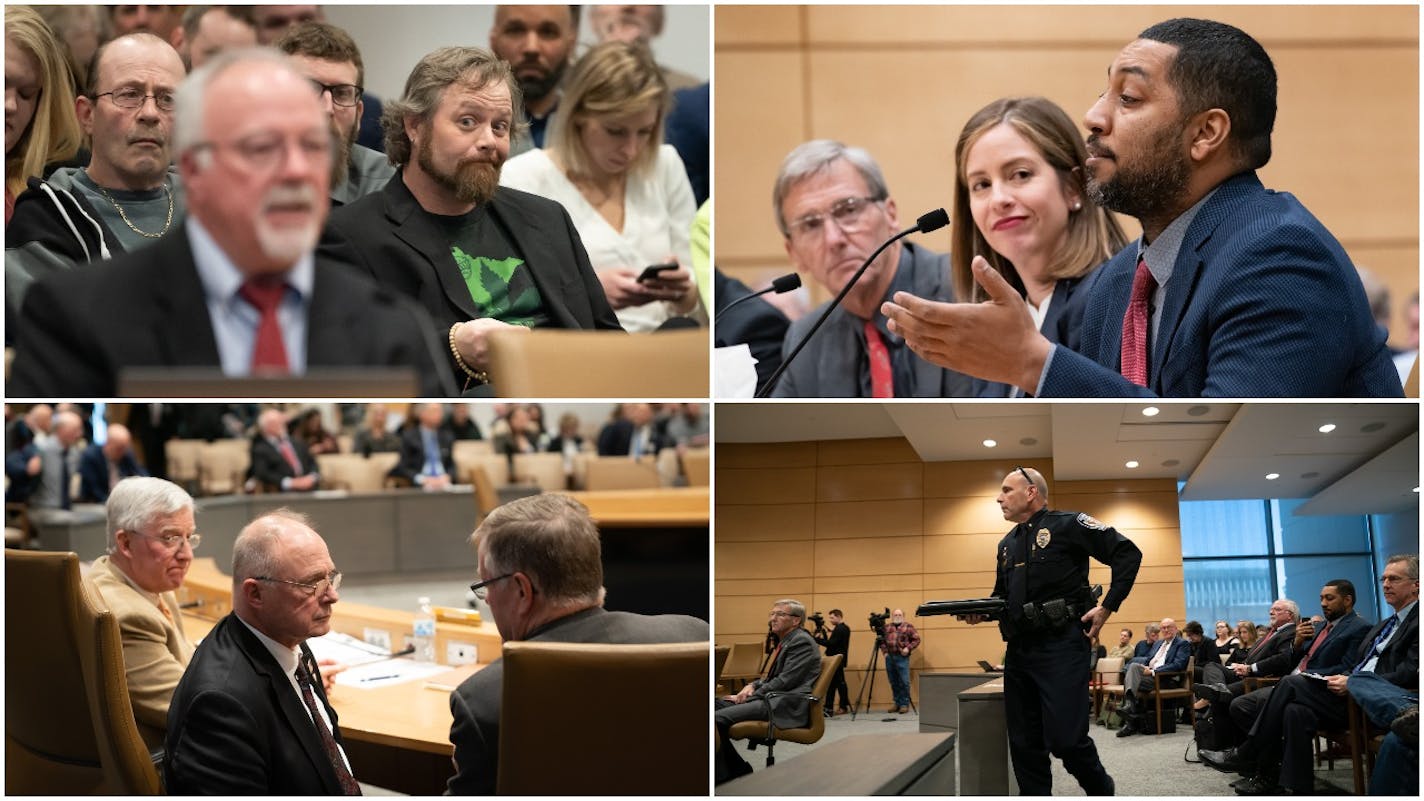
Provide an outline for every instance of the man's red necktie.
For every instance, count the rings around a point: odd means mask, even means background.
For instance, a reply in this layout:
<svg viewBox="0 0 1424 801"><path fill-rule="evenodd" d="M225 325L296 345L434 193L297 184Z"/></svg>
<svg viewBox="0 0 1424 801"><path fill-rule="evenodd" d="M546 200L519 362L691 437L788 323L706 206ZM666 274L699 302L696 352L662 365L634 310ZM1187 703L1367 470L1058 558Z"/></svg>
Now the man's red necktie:
<svg viewBox="0 0 1424 801"><path fill-rule="evenodd" d="M1121 374L1138 386L1147 386L1148 370L1147 364L1148 350L1149 302L1157 284L1144 261L1140 256L1131 289L1130 301L1123 320L1121 343Z"/></svg>
<svg viewBox="0 0 1424 801"><path fill-rule="evenodd" d="M894 398L893 374L888 349L873 321L867 320L864 325L872 389L872 397L881 398Z"/></svg>
<svg viewBox="0 0 1424 801"><path fill-rule="evenodd" d="M260 316L250 370L254 374L276 374L285 375L291 371L282 336L282 331L276 312L288 287L283 281L270 282L254 279L244 283L238 290L239 296L259 311Z"/></svg>

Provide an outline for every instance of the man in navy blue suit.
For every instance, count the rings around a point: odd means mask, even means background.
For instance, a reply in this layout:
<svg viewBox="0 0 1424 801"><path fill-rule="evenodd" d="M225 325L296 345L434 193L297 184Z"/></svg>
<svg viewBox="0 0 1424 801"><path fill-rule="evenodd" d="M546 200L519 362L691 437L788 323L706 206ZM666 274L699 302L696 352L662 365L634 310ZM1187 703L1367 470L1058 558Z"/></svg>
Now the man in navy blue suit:
<svg viewBox="0 0 1424 801"><path fill-rule="evenodd" d="M107 440L103 445L93 444L82 453L79 464L79 472L81 477L80 500L84 502L105 503L113 486L123 479L133 476L147 476L148 472L138 463L131 446L132 438L127 428L120 424L110 424L107 431Z"/></svg>
<svg viewBox="0 0 1424 801"><path fill-rule="evenodd" d="M1120 52L1108 71L1108 86L1086 115L1088 190L1095 203L1139 219L1145 233L1097 272L1084 314L1078 353L1050 343L1036 331L1024 303L986 263L975 259L975 275L992 300L977 305L936 303L898 292L884 311L917 354L947 368L1014 385L1038 397L1129 396L1402 396L1382 332L1374 325L1358 274L1336 239L1293 196L1264 189L1254 172L1269 162L1276 105L1276 72L1267 53L1253 38L1231 26L1207 20L1174 19L1151 26Z"/></svg>
<svg viewBox="0 0 1424 801"><path fill-rule="evenodd" d="M1160 634L1157 644L1148 656L1132 658L1126 667L1124 679L1124 701L1120 709L1123 716L1123 724L1116 736L1124 737L1144 731L1137 722L1150 711L1140 705L1138 697L1142 691L1153 689L1153 674L1177 672L1176 676L1165 676L1159 679L1161 688L1180 687L1185 677L1179 673L1186 669L1192 651L1190 642L1180 636L1175 619L1165 618L1160 622Z"/></svg>

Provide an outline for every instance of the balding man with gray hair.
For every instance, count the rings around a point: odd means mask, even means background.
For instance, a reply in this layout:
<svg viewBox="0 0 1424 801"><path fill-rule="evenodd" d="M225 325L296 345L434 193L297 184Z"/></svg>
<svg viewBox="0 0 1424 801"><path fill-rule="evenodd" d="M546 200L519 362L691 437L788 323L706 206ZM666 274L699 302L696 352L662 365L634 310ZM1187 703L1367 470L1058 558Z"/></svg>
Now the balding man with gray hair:
<svg viewBox="0 0 1424 801"><path fill-rule="evenodd" d="M160 478L132 477L118 481L107 495L107 554L96 559L86 577L114 614L119 627L130 700L141 736L151 751L163 745L170 701L195 649L185 633L175 592L183 583L201 538L196 530L193 499L181 487Z"/></svg>
<svg viewBox="0 0 1424 801"><path fill-rule="evenodd" d="M902 337L891 334L879 306L897 291L923 292L947 301L953 299L948 257L904 240L888 246L876 259L773 389L774 397L938 397L971 395L970 379L925 362L907 348ZM865 260L901 228L897 208L878 164L866 150L830 140L812 140L799 145L784 159L773 188L773 209L788 257L799 272L806 273L832 295L840 293ZM824 311L824 305L791 324L782 353L789 357Z"/></svg>
<svg viewBox="0 0 1424 801"><path fill-rule="evenodd" d="M136 476L149 476L148 471L139 464L132 449L132 438L127 426L115 423L108 426L106 440L103 445L93 444L83 451L79 465L80 483L80 500L84 502L105 503L112 489L123 479Z"/></svg>
<svg viewBox="0 0 1424 801"><path fill-rule="evenodd" d="M28 500L33 509L70 509L77 499L72 496L73 478L77 473L82 452L83 422L79 415L71 411L64 411L54 414L53 435L38 445L38 454L41 460L41 469L36 487Z"/></svg>
<svg viewBox="0 0 1424 801"><path fill-rule="evenodd" d="M705 621L685 615L645 615L605 610L600 534L586 507L566 494L545 494L513 501L495 508L470 537L477 551L479 580L470 589L486 603L503 641L525 641L634 644L643 643L709 642L709 628ZM448 794L493 794L496 790L503 663L498 659L463 682L450 697L453 722L449 738L453 744L456 775L448 781ZM685 766L688 771L705 770L705 763Z"/></svg>

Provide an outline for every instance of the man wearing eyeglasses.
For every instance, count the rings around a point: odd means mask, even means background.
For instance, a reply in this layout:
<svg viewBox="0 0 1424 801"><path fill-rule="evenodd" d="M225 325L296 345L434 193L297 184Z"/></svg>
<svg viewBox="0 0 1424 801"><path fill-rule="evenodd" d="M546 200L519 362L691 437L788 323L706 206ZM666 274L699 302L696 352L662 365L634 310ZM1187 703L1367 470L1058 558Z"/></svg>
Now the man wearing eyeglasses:
<svg viewBox="0 0 1424 801"><path fill-rule="evenodd" d="M164 479L132 476L117 483L108 495L107 511L108 552L94 561L87 577L118 621L130 701L141 736L151 751L163 745L171 698L195 650L185 633L175 591L182 585L201 539L195 528L193 499L182 488Z"/></svg>
<svg viewBox="0 0 1424 801"><path fill-rule="evenodd" d="M952 301L953 293L949 279L948 257L904 240L891 245L876 259L773 389L773 397L941 397L970 395L970 379L920 359L906 347L903 339L891 334L878 307L896 291L904 290ZM865 150L829 140L813 140L798 146L784 159L774 187L774 210L786 251L797 271L808 273L830 294L837 295L876 248L899 230L898 211L878 164ZM826 306L821 306L791 324L782 352L787 356L806 336Z"/></svg>
<svg viewBox="0 0 1424 801"><path fill-rule="evenodd" d="M549 493L513 501L495 508L470 537L477 550L479 581L471 585L472 592L486 604L503 641L527 641L623 644L709 642L709 627L705 621L685 615L647 615L605 610L600 534L586 507L567 495ZM450 731L456 774L448 781L448 794L492 794L496 791L503 663L498 659L463 682L449 697L454 721ZM685 766L689 772L706 770L705 762Z"/></svg>
<svg viewBox="0 0 1424 801"><path fill-rule="evenodd" d="M1051 754L1059 759L1088 795L1113 795L1115 784L1102 765L1093 740L1088 736L1089 706L1082 695L1089 682L1091 639L1125 600L1136 579L1143 555L1136 545L1114 529L1086 514L1049 510L1047 481L1037 469L1016 467L1003 478L998 503L1004 518L1017 524L996 547L997 575L992 597L1005 599L1006 609L998 624L1006 644L1004 693L1011 762L1022 795L1050 795L1052 790ZM1111 584L1101 602L1094 601L1089 585L1089 557L1111 566ZM986 620L981 614L960 617L972 626Z"/></svg>
<svg viewBox="0 0 1424 801"><path fill-rule="evenodd" d="M364 67L358 46L344 30L324 22L307 22L291 27L274 46L291 56L297 69L310 80L320 95L328 117L337 149L333 154L330 191L333 207L344 205L385 186L395 172L385 155L356 143L364 108L362 97Z"/></svg>
<svg viewBox="0 0 1424 801"><path fill-rule="evenodd" d="M175 92L186 72L174 47L151 33L133 33L113 40L99 49L83 92L76 100L76 115L93 151L87 167L59 167L45 182L35 178L17 200L14 216L6 229L6 294L9 319L16 320L24 294L33 282L49 273L143 249L183 222L185 207L177 172L169 168Z"/></svg>
<svg viewBox="0 0 1424 801"><path fill-rule="evenodd" d="M167 792L179 795L267 795L360 794L342 745L336 714L327 701L320 671L305 640L327 634L341 579L324 542L305 516L279 509L252 521L239 535L233 547L233 611L217 623L197 649L174 694L169 713L164 774Z"/></svg>

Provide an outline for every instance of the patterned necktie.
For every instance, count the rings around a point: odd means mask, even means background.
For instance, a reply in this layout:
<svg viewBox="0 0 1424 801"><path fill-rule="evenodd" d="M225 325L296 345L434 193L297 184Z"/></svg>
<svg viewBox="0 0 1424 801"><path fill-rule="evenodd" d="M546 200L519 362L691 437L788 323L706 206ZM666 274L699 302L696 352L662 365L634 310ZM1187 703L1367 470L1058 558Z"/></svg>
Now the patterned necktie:
<svg viewBox="0 0 1424 801"><path fill-rule="evenodd" d="M294 476L299 476L303 474L301 464L290 441L284 437L279 440L279 451L287 462L291 469Z"/></svg>
<svg viewBox="0 0 1424 801"><path fill-rule="evenodd" d="M1272 629L1268 634L1249 651L1247 655L1246 662L1249 664L1259 661L1257 657L1264 649L1266 645L1275 635L1277 629Z"/></svg>
<svg viewBox="0 0 1424 801"><path fill-rule="evenodd" d="M1144 260L1140 256L1132 284L1130 300L1122 325L1121 350L1121 374L1136 385L1147 386L1149 301L1157 285Z"/></svg>
<svg viewBox="0 0 1424 801"><path fill-rule="evenodd" d="M1330 621L1314 639L1314 641L1308 651L1299 664L1297 672L1306 672L1309 661L1320 646L1325 641L1333 627L1333 621Z"/></svg>
<svg viewBox="0 0 1424 801"><path fill-rule="evenodd" d="M61 464L60 501L61 508L67 510L72 508L71 488L72 478L69 457L70 449L66 447L61 450L60 460Z"/></svg>
<svg viewBox="0 0 1424 801"><path fill-rule="evenodd" d="M867 319L863 325L866 341L873 398L894 398L893 374L888 349L873 321Z"/></svg>
<svg viewBox="0 0 1424 801"><path fill-rule="evenodd" d="M250 369L253 374L287 374L290 370L277 311L288 287L284 282L261 281L254 279L244 283L238 290L239 296L257 309L260 315Z"/></svg>
<svg viewBox="0 0 1424 801"><path fill-rule="evenodd" d="M1390 617L1379 633L1374 639L1368 651L1366 651L1364 658L1357 664L1351 672L1359 672L1369 662L1376 657L1381 645L1390 635L1399 621L1398 613Z"/></svg>
<svg viewBox="0 0 1424 801"><path fill-rule="evenodd" d="M318 733L324 749L345 795L362 795L361 790L346 766L333 735L326 725L322 716L318 710L313 691L315 677L308 660L304 656L296 671L296 678L301 689L303 700L307 707Z"/></svg>

